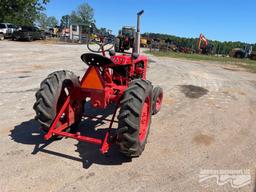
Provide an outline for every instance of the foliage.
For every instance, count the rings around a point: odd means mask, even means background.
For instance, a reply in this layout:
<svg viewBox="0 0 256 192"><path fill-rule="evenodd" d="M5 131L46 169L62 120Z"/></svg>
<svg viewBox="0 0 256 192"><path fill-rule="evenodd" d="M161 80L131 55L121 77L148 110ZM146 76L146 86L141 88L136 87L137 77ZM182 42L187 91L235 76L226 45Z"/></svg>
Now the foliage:
<svg viewBox="0 0 256 192"><path fill-rule="evenodd" d="M94 11L92 7L87 3L83 3L77 7L76 11L72 11L70 15L70 20L71 24L80 24L89 26L91 23L95 23L94 16Z"/></svg>
<svg viewBox="0 0 256 192"><path fill-rule="evenodd" d="M65 15L63 16L62 17L60 23L61 28L68 28L70 25L70 15Z"/></svg>
<svg viewBox="0 0 256 192"><path fill-rule="evenodd" d="M38 27L42 30L46 30L48 28L52 28L58 25L58 19L57 21L56 17L52 16L48 17L47 16L45 13L42 13L38 14L36 21L37 22L35 22Z"/></svg>
<svg viewBox="0 0 256 192"><path fill-rule="evenodd" d="M58 25L58 20L55 18L57 17L51 16L47 18L46 22L48 27L52 28Z"/></svg>
<svg viewBox="0 0 256 192"><path fill-rule="evenodd" d="M222 64L233 64L242 67L244 67L248 69L253 72L256 72L256 62L255 60L245 59L239 59L227 57L219 56L208 55L196 54L190 54L175 52L169 52L153 51L151 52L149 51L144 52L148 54L153 54L154 56L161 57L167 57L183 59L191 60L196 61L201 61L214 62Z"/></svg>
<svg viewBox="0 0 256 192"><path fill-rule="evenodd" d="M47 15L45 13L42 13L38 14L38 15L36 19L36 23L39 27L40 29L45 30L46 30L47 26Z"/></svg>
<svg viewBox="0 0 256 192"><path fill-rule="evenodd" d="M198 39L199 38L187 38L179 37L171 35L156 33L145 33L141 35L146 38L162 40L171 44L174 44L178 46L187 47L191 48L195 50L197 49ZM226 42L215 41L209 40L209 43L213 45L213 52L216 54L227 55L231 49L236 48L243 48L248 45L247 43L239 42ZM252 44L254 50L256 51L256 44Z"/></svg>
<svg viewBox="0 0 256 192"><path fill-rule="evenodd" d="M8 22L13 23L17 25L33 25L39 13L45 9L45 5L50 1L48 0L1 0L0 3L0 21L3 22Z"/></svg>

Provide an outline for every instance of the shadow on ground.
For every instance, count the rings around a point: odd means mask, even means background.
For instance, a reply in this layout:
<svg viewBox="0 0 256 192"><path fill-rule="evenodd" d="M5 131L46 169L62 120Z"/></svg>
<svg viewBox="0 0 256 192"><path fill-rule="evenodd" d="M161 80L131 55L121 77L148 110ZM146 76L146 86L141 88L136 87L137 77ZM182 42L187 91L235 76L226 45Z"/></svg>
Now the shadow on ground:
<svg viewBox="0 0 256 192"><path fill-rule="evenodd" d="M82 162L84 168L89 168L92 164L111 165L120 165L125 162L130 162L131 160L120 153L117 145L113 144L110 148L109 152L105 155L101 154L99 150L101 146L88 143L78 141L76 145L77 149L76 152L78 152L80 157L71 156L67 154L54 151L47 149L47 146L54 142L58 142L56 139L50 139L49 141L45 141L43 137L44 136L44 132L40 130L40 125L33 119L23 122L20 124L15 126L13 130L10 131L10 136L13 141L26 145L34 145L34 148L31 154L37 154L38 152L42 152L59 157L81 162ZM79 131L83 135L99 138L104 138L109 124L102 120L106 118L110 119L114 109L114 106L110 106L107 110L101 110L91 109L86 103L85 111L89 111L88 115L93 116L97 115L101 119L96 119L87 118L83 119L75 131ZM60 145L66 140L64 139L57 144Z"/></svg>

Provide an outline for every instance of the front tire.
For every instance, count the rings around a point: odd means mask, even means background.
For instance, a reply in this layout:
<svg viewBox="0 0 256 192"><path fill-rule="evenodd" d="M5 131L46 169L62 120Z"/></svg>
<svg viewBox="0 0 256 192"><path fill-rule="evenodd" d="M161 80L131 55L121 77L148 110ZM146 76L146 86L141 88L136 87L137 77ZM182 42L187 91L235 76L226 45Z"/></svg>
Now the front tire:
<svg viewBox="0 0 256 192"><path fill-rule="evenodd" d="M120 103L120 113L118 117L119 123L117 133L117 141L120 147L120 152L124 154L129 157L135 157L140 156L144 149L146 144L151 122L151 114L152 106L151 108L152 98L152 88L151 82L140 79L132 81L129 85L128 89L126 90Z"/></svg>
<svg viewBox="0 0 256 192"><path fill-rule="evenodd" d="M154 115L158 113L160 111L162 103L163 97L163 89L161 87L157 86L153 89L153 98L152 111L152 115Z"/></svg>

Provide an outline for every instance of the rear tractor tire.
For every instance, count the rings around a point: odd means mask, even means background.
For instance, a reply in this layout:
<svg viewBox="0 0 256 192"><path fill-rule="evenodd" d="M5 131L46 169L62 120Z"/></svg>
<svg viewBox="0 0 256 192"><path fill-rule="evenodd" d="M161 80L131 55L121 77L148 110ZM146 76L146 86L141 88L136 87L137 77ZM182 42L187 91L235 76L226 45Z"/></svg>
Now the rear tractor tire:
<svg viewBox="0 0 256 192"><path fill-rule="evenodd" d="M158 113L160 111L162 103L163 97L163 89L161 87L157 86L153 89L153 98L152 111L152 115L154 115Z"/></svg>
<svg viewBox="0 0 256 192"><path fill-rule="evenodd" d="M136 157L140 156L144 149L146 144L151 122L152 98L152 90L153 88L150 82L141 79L137 79L132 81L129 85L128 89L126 90L120 103L120 113L118 117L119 123L117 133L117 142L120 147L120 152L124 154L129 157Z"/></svg>
<svg viewBox="0 0 256 192"><path fill-rule="evenodd" d="M36 95L36 101L33 107L36 113L35 119L39 122L45 132L48 132L56 116L60 110L64 103L68 95L75 89L80 87L79 78L72 72L63 70L64 71L57 71L50 74L46 79L42 81L40 85L40 89L36 92L35 97ZM75 123L66 131L69 131L76 127L81 120L82 115L84 106L82 101L80 104L78 101L74 101L70 104L75 108ZM62 119L65 120L65 115L64 113Z"/></svg>

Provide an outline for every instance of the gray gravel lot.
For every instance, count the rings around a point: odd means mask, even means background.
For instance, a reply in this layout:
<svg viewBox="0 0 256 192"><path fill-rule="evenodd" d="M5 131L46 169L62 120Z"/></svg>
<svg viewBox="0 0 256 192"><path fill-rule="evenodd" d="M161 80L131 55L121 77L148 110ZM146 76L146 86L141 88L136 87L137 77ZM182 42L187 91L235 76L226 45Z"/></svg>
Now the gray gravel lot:
<svg viewBox="0 0 256 192"><path fill-rule="evenodd" d="M161 112L152 118L151 130L146 148L141 157L129 161L119 154L116 147L111 150L109 155L103 156L98 151L96 146L69 139L64 139L51 143L45 143L39 130L39 125L33 120L34 114L32 107L35 100L34 94L42 80L51 72L63 69L71 70L81 77L87 67L80 59L80 54L87 52L86 45L56 44L46 44L39 41L31 42L14 42L5 40L0 42L0 80L1 84L0 105L1 114L0 119L0 192L15 191L57 191L61 192L80 191L202 191L254 191L256 152L255 154L256 142L256 74L235 67L213 63L186 61L168 58L158 58L151 56L148 71L148 78L153 84L162 86L164 90L164 100ZM216 185L216 179L211 179L199 184L199 174L202 169L219 170L230 170L249 169L252 179L250 184L238 189L232 188L229 183L222 186ZM82 122L80 127L86 127L95 123ZM41 151L37 148L45 144ZM103 127L108 125L103 123Z"/></svg>

